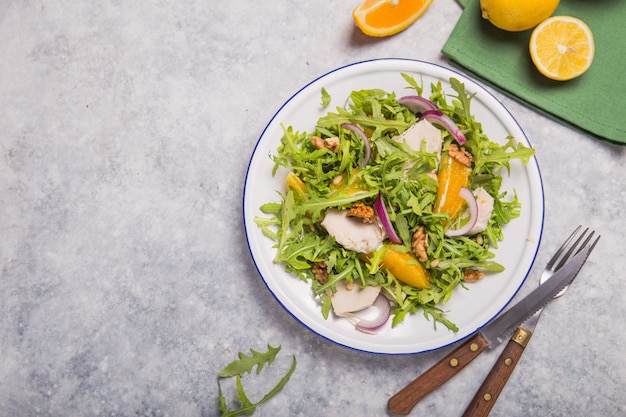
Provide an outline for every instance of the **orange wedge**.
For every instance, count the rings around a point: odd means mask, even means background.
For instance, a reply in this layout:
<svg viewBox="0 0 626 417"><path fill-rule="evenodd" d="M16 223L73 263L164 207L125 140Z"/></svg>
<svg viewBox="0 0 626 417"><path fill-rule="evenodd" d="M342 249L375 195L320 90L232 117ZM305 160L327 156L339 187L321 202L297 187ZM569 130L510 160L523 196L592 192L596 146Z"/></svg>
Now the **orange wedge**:
<svg viewBox="0 0 626 417"><path fill-rule="evenodd" d="M390 247L388 247L382 258L382 266L388 271L397 279L409 285L419 288L429 288L430 282L428 273L422 264L411 253L400 252Z"/></svg>
<svg viewBox="0 0 626 417"><path fill-rule="evenodd" d="M554 16L544 21L535 28L531 35L529 47L531 58L540 73L553 80L564 81L575 78L583 74L591 66L594 56L595 47L592 32L584 22L577 18L566 16Z"/></svg>
<svg viewBox="0 0 626 417"><path fill-rule="evenodd" d="M459 194L462 187L467 187L469 180L469 169L459 161L446 154L442 157L438 179L438 183L437 198L435 204L435 213L448 213L452 221L463 212L467 202Z"/></svg>
<svg viewBox="0 0 626 417"><path fill-rule="evenodd" d="M348 195L353 195L359 192L368 191L367 188L362 187L363 181L362 179L358 179L347 186L345 179L343 175L337 179L340 181L330 183L330 190L337 190L345 192ZM360 168L354 168L351 172L351 176L358 174Z"/></svg>
<svg viewBox="0 0 626 417"><path fill-rule="evenodd" d="M366 0L353 9L352 15L356 24L366 35L378 37L390 36L399 32L407 28L412 24L425 12L432 2L432 0Z"/></svg>
<svg viewBox="0 0 626 417"><path fill-rule="evenodd" d="M303 197L306 196L306 188L304 182L291 170L287 175L286 179L286 183L287 189L293 189L297 192Z"/></svg>
<svg viewBox="0 0 626 417"><path fill-rule="evenodd" d="M419 288L430 288L430 277L428 272L425 268L412 253L399 251L388 245L381 249L385 251L382 258L381 267L392 274L396 279L406 284ZM366 261L375 254L360 255L360 259Z"/></svg>

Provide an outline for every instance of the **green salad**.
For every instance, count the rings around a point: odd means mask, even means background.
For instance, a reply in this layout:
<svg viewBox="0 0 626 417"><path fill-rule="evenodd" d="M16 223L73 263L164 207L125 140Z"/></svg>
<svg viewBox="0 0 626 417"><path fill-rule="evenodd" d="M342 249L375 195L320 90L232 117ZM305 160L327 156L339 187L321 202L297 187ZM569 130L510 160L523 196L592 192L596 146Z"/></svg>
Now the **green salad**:
<svg viewBox="0 0 626 417"><path fill-rule="evenodd" d="M494 260L493 250L504 237L503 226L520 215L521 205L515 193L501 190L503 175L508 175L511 159L520 159L525 166L535 151L509 136L500 144L490 140L470 110L472 96L458 79L450 78L451 92L445 92L440 82L431 84L430 97L424 97L423 81L402 73L413 96L396 97L396 93L375 89L352 91L345 107L339 107L320 118L312 132L299 132L282 124L283 135L275 154L270 155L275 165L272 175L286 168L288 173L284 190L280 190L280 202L263 204L254 222L275 242L276 256L273 262L282 264L286 270L310 284L324 318L338 311L333 299L340 290L377 288L388 302L392 328L402 321L408 314L422 312L425 317L456 332L457 326L445 317L444 306L457 286L469 286L471 282L505 268ZM331 101L329 93L322 88L322 107ZM366 237L354 237L347 234L353 229ZM381 321L363 331L380 329Z"/></svg>

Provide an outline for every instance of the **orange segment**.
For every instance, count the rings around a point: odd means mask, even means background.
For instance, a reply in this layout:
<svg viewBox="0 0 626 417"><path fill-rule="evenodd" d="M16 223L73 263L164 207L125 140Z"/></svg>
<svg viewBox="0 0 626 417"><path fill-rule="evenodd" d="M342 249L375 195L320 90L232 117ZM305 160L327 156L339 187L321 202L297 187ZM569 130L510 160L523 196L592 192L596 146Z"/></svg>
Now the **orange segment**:
<svg viewBox="0 0 626 417"><path fill-rule="evenodd" d="M286 185L288 190L291 188L298 192L303 198L306 194L306 188L304 182L292 171L287 174L286 181Z"/></svg>
<svg viewBox="0 0 626 417"><path fill-rule="evenodd" d="M381 37L395 34L405 29L415 22L427 9L433 0L365 0L353 10L352 15L357 26L366 34L370 36Z"/></svg>
<svg viewBox="0 0 626 417"><path fill-rule="evenodd" d="M577 18L566 16L554 16L544 21L535 28L531 35L529 47L531 58L540 73L551 79L562 81L573 79L583 74L592 64L595 49L592 32L584 22Z"/></svg>
<svg viewBox="0 0 626 417"><path fill-rule="evenodd" d="M359 192L368 191L367 188L361 187L362 182L363 184L362 178L352 182L351 184L347 185L345 180L345 176L341 175L343 176L338 177L337 181L330 184L331 190L336 190L345 192L348 195L353 195ZM359 168L354 168L351 172L351 176L355 175L359 172Z"/></svg>
<svg viewBox="0 0 626 417"><path fill-rule="evenodd" d="M398 251L390 247L388 247L382 258L382 266L397 279L409 285L419 288L428 288L430 285L428 273L422 264L411 253Z"/></svg>
<svg viewBox="0 0 626 417"><path fill-rule="evenodd" d="M435 204L435 213L448 213L453 221L457 216L461 214L467 202L459 195L461 187L467 187L469 179L469 169L459 161L446 154L442 157L438 178L438 183L437 198Z"/></svg>

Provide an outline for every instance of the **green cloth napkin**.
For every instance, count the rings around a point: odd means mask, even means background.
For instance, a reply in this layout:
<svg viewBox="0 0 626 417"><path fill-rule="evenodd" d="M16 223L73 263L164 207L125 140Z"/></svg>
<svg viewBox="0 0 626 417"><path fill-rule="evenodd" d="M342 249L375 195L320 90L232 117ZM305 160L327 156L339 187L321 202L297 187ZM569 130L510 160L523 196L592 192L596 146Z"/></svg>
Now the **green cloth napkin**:
<svg viewBox="0 0 626 417"><path fill-rule="evenodd" d="M577 17L584 21L593 31L596 51L592 65L586 73L575 79L563 82L550 80L537 71L529 55L528 44L532 30L514 33L500 30L481 17L480 0L457 0L466 8L442 49L443 53L451 58L451 64L459 67L514 98L563 123L599 138L621 145L626 144L626 3L622 0L562 0L554 15L564 15Z"/></svg>

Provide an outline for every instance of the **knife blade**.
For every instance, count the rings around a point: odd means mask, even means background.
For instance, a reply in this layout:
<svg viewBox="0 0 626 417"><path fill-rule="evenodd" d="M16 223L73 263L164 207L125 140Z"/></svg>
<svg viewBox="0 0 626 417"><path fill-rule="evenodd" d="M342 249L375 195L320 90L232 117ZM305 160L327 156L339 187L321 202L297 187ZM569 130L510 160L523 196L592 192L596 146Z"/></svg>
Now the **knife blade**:
<svg viewBox="0 0 626 417"><path fill-rule="evenodd" d="M590 252L591 248L587 247L575 256L555 273L548 281L538 287L512 307L477 332L465 342L389 399L388 408L391 412L401 415L407 415L418 402L459 372L481 353L488 348L492 349L504 342L517 327L552 300L555 295L572 282L581 268Z"/></svg>

